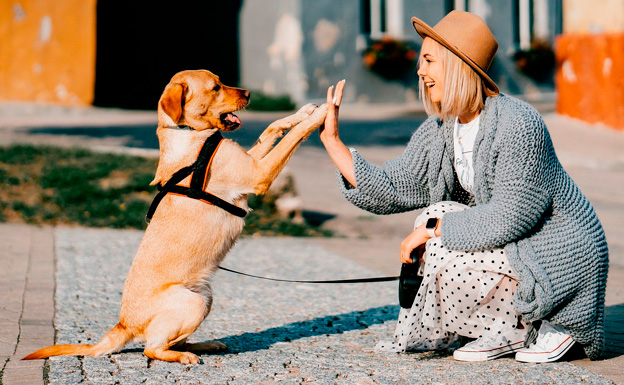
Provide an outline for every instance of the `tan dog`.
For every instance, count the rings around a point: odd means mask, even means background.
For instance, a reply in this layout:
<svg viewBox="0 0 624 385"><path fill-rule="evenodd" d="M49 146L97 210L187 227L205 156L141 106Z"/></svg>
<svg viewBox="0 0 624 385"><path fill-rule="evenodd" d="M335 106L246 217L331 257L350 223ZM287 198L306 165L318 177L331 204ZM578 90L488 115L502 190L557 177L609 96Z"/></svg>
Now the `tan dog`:
<svg viewBox="0 0 624 385"><path fill-rule="evenodd" d="M220 342L189 344L185 341L200 325L211 309L212 295L209 283L211 276L222 261L243 229L244 220L218 207L187 197L167 194L160 203L144 235L124 286L119 322L96 345L55 345L38 350L23 359L37 359L60 355L79 355L100 356L118 351L132 340L145 342L145 355L152 359L185 363L199 363L198 357L189 351L212 352L226 349ZM163 92L158 105L158 135L160 147L160 158L153 184L165 184L177 170L194 163L205 140L219 130L229 131L241 126L240 120L231 113L248 105L249 91L225 86L209 71L181 71L174 76ZM255 145L247 152L239 145L229 140L223 140L212 161L205 190L241 208L247 209L247 194L264 194L296 149L310 134L324 122L327 106L306 105L292 116L274 122L264 131ZM289 133L273 148L275 141L289 128ZM170 127L187 125L193 130L181 130ZM187 178L180 184L189 184Z"/></svg>

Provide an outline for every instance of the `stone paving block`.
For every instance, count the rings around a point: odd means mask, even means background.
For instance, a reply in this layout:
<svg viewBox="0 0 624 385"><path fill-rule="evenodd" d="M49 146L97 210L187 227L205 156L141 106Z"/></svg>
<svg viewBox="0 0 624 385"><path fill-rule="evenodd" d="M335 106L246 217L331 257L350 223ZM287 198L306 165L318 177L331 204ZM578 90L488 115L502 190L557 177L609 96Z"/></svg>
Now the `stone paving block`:
<svg viewBox="0 0 624 385"><path fill-rule="evenodd" d="M20 361L18 356L10 357L10 360L7 364L3 376L3 383L8 385L19 384L43 384L43 379L42 375L44 363L44 360L34 361Z"/></svg>
<svg viewBox="0 0 624 385"><path fill-rule="evenodd" d="M512 383L573 384L577 383L612 384L600 376L566 362L538 365L525 365L508 358L482 363L463 363L452 360L451 351L404 354L375 353L372 348L378 340L391 338L398 312L396 283L356 285L313 285L274 283L218 272L213 279L214 309L201 327L189 338L190 342L216 340L226 344L230 350L224 354L202 356L203 365L186 365L146 360L140 344L131 344L119 353L107 357L78 359L74 357L56 357L50 360L50 384L102 382L110 372L111 379L123 383L167 384L172 383L199 384L313 383L324 384L390 383L399 382L413 383L504 384ZM65 343L99 339L116 322L121 298L120 290L142 234L105 230L57 229L57 258L56 325L58 342ZM318 246L307 244L303 239L241 239L224 262L225 266L261 275L300 278L338 278L371 276L377 274Z"/></svg>
<svg viewBox="0 0 624 385"><path fill-rule="evenodd" d="M54 284L53 262L54 264L52 229L38 228L29 226L0 224L0 256L9 259L4 275L0 279L0 289L3 293L0 305L0 333L3 339L0 344L0 353L9 356L3 375L3 384L43 384L43 370L44 360L30 361L20 361L21 357L44 346L52 344L54 340L53 318L54 314L53 298Z"/></svg>

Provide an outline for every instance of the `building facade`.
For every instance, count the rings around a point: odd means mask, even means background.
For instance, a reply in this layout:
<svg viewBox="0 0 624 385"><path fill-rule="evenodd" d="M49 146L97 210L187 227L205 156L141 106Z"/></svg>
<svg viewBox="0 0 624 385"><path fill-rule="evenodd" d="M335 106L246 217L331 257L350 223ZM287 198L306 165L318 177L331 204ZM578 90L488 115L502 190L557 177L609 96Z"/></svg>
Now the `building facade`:
<svg viewBox="0 0 624 385"><path fill-rule="evenodd" d="M298 103L323 98L326 88L340 79L347 79L345 102L392 103L417 101L417 79L415 65L405 65L405 58L414 59L422 42L411 26L410 17L416 16L433 25L452 9L467 10L483 17L495 34L501 47L489 73L504 92L527 95L552 90L552 75L546 71L543 81L535 81L521 72L513 55L520 50L529 50L536 41L551 45L562 28L562 0L231 0L225 1L191 0L157 3L147 0L5 0L0 6L0 99L130 108L153 109L163 88L174 73L180 70L206 68L218 74L226 84L238 85L272 95L287 94ZM378 59L372 66L369 52L377 47L387 47L388 40L399 63Z"/></svg>
<svg viewBox="0 0 624 385"><path fill-rule="evenodd" d="M433 25L453 9L470 11L479 15L488 23L499 43L499 51L490 72L503 91L514 94L529 94L552 89L552 72L548 82L537 82L521 73L514 58L516 51L530 49L535 41L551 47L556 35L561 32L562 18L561 0L515 0L507 1L483 0L246 0L241 11L241 79L244 86L270 94L289 94L298 102L322 97L328 86L343 78L347 79L346 102L411 102L417 99L417 79L415 67L408 73L391 77L381 76L366 66L364 55L375 43L384 38L406 44L417 52L422 41L410 23L411 16L416 16Z"/></svg>
<svg viewBox="0 0 624 385"><path fill-rule="evenodd" d="M96 41L96 0L62 0L56 1L34 0L0 1L0 100L52 102L72 105L91 104L94 96Z"/></svg>
<svg viewBox="0 0 624 385"><path fill-rule="evenodd" d="M243 0L212 1L206 0L182 0L174 2L155 2L148 0L0 0L0 100L58 103L68 105L91 105L140 109L155 109L162 90L176 72L188 69L209 69L219 74L226 84L237 84L239 80L238 55L238 18Z"/></svg>

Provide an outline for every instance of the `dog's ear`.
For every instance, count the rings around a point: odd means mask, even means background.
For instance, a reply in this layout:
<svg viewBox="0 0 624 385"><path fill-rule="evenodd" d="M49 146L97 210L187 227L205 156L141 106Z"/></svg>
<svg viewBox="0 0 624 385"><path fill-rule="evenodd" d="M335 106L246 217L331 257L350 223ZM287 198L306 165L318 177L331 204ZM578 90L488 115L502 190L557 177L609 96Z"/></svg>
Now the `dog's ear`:
<svg viewBox="0 0 624 385"><path fill-rule="evenodd" d="M159 126L173 126L177 125L181 118L185 100L185 94L187 89L187 85L183 83L169 83L165 89L159 101Z"/></svg>

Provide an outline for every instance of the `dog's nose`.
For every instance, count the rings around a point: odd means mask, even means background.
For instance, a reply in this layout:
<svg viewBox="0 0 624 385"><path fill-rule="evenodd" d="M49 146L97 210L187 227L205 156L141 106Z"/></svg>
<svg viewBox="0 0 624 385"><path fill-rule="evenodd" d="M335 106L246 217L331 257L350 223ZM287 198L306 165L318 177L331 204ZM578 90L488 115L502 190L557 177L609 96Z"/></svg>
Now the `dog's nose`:
<svg viewBox="0 0 624 385"><path fill-rule="evenodd" d="M250 91L246 90L243 93L244 96L248 101L250 97Z"/></svg>

